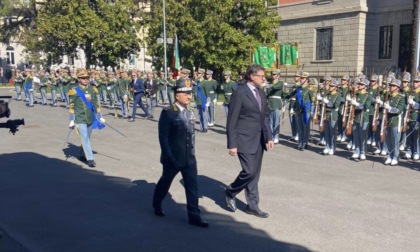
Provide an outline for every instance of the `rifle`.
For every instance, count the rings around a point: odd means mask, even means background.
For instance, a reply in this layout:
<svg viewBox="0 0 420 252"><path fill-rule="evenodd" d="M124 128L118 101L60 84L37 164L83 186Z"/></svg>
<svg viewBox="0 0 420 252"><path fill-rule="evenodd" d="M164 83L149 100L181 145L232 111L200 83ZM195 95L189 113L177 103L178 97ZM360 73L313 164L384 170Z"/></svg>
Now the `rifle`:
<svg viewBox="0 0 420 252"><path fill-rule="evenodd" d="M346 134L348 136L352 134L352 128L354 120L355 114L355 106L351 104L347 123ZM355 98L356 96L356 88L354 85L354 79L355 77L353 77L352 82L352 98ZM354 75L355 76L355 72Z"/></svg>
<svg viewBox="0 0 420 252"><path fill-rule="evenodd" d="M341 113L343 117L342 122L342 127L345 128L347 124L347 120L349 105L349 101L345 100L345 103L342 109ZM347 90L345 94L344 95L344 99L345 97L346 98L349 93L350 89L351 89L350 85L350 81L349 80ZM348 76L350 76L350 74L348 71Z"/></svg>
<svg viewBox="0 0 420 252"><path fill-rule="evenodd" d="M319 127L320 128L320 132L324 132L325 130L326 111L326 105L323 101L321 112ZM325 93L327 89L327 88L325 84L325 81L324 83L324 87L323 85L324 91Z"/></svg>
<svg viewBox="0 0 420 252"><path fill-rule="evenodd" d="M406 112L403 123L402 132L406 132L407 131L408 123L410 119L410 115L412 111L412 105L411 105L407 103ZM413 78L411 78L411 82L410 95L408 98L409 100L412 95L413 95L414 91L414 85Z"/></svg>
<svg viewBox="0 0 420 252"><path fill-rule="evenodd" d="M383 113L382 122L380 134L380 142L384 143L386 138L386 133L387 123L387 110L385 109L384 108ZM389 99L389 89L388 91L389 86L389 82L387 80L386 87L386 91L384 103L387 103Z"/></svg>
<svg viewBox="0 0 420 252"><path fill-rule="evenodd" d="M313 123L315 124L319 124L319 120L318 116L320 108L320 103L317 98L317 100L316 101L314 114L313 119ZM317 87L317 91L316 93L317 95L320 94L320 86L318 83ZM324 75L324 80L323 80L325 83L325 77ZM318 75L319 77L319 73L318 71Z"/></svg>
<svg viewBox="0 0 420 252"><path fill-rule="evenodd" d="M374 113L373 118L372 127L372 131L375 132L377 131L377 123L376 123L379 119L379 113L380 105L379 103L375 103ZM380 99L380 87L382 86L383 76L381 75L379 75L378 80L378 85L376 97L379 97Z"/></svg>

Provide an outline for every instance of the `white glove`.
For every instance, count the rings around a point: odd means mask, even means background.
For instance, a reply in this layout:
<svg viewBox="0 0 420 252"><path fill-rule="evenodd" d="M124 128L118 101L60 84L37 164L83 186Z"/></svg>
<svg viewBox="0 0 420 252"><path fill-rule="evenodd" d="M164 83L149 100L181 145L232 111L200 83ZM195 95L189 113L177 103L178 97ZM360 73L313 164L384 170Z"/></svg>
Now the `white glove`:
<svg viewBox="0 0 420 252"><path fill-rule="evenodd" d="M288 87L292 87L292 84L286 83L284 83L284 86Z"/></svg>
<svg viewBox="0 0 420 252"><path fill-rule="evenodd" d="M294 114L295 113L293 107L290 111L290 114Z"/></svg>
<svg viewBox="0 0 420 252"><path fill-rule="evenodd" d="M105 120L103 117L100 117L99 121L103 124L105 124L106 121Z"/></svg>
<svg viewBox="0 0 420 252"><path fill-rule="evenodd" d="M317 100L320 101L323 99L319 93L317 95Z"/></svg>
<svg viewBox="0 0 420 252"><path fill-rule="evenodd" d="M286 108L285 107L284 105L281 110L282 113L284 113Z"/></svg>
<svg viewBox="0 0 420 252"><path fill-rule="evenodd" d="M207 102L206 105L206 107L209 107L210 106L210 102Z"/></svg>
<svg viewBox="0 0 420 252"><path fill-rule="evenodd" d="M71 120L69 124L69 128L72 129L74 129L75 125L75 124L74 120Z"/></svg>
<svg viewBox="0 0 420 252"><path fill-rule="evenodd" d="M357 107L360 105L356 100L355 98L353 99L351 99L351 104Z"/></svg>
<svg viewBox="0 0 420 252"><path fill-rule="evenodd" d="M112 89L109 85L107 88L107 90L111 90Z"/></svg>
<svg viewBox="0 0 420 252"><path fill-rule="evenodd" d="M383 104L382 99L381 101L380 97L376 97L376 98L375 102L381 105Z"/></svg>
<svg viewBox="0 0 420 252"><path fill-rule="evenodd" d="M385 104L384 102L384 108L389 111L391 108L391 107L387 101Z"/></svg>
<svg viewBox="0 0 420 252"><path fill-rule="evenodd" d="M413 105L414 103L414 97L413 96L409 96L408 100L408 104Z"/></svg>
<svg viewBox="0 0 420 252"><path fill-rule="evenodd" d="M217 99L214 99L213 102L215 105L217 101Z"/></svg>
<svg viewBox="0 0 420 252"><path fill-rule="evenodd" d="M351 101L352 99L350 95L348 94L346 97L347 102L348 101Z"/></svg>
<svg viewBox="0 0 420 252"><path fill-rule="evenodd" d="M29 89L29 92L33 92L35 90L33 89Z"/></svg>
<svg viewBox="0 0 420 252"><path fill-rule="evenodd" d="M329 102L329 101L326 97L322 99L322 101L324 104L328 104Z"/></svg>

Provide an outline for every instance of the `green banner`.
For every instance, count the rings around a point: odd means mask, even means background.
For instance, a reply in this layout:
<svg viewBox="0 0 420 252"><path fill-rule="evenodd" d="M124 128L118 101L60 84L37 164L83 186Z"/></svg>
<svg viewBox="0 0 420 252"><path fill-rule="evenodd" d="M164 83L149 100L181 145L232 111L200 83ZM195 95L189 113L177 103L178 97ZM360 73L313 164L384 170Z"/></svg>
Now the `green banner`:
<svg viewBox="0 0 420 252"><path fill-rule="evenodd" d="M280 47L280 56L279 54L280 59L279 60L281 65L298 65L298 44L296 43L288 43L286 44L281 44Z"/></svg>
<svg viewBox="0 0 420 252"><path fill-rule="evenodd" d="M254 63L263 67L267 69L272 69L276 68L276 49L275 47L265 46L259 46L255 51L253 57L253 61Z"/></svg>

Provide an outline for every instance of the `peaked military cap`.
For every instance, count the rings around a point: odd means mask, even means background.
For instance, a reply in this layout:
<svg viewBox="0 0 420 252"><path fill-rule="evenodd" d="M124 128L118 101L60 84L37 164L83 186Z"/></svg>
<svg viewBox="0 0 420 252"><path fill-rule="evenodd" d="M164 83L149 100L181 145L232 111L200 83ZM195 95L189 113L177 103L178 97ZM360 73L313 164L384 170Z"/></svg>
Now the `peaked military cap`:
<svg viewBox="0 0 420 252"><path fill-rule="evenodd" d="M372 75L370 79L370 81L378 81L378 75Z"/></svg>
<svg viewBox="0 0 420 252"><path fill-rule="evenodd" d="M393 78L391 82L388 84L392 86L396 86L400 87L401 83L401 81L395 78Z"/></svg>
<svg viewBox="0 0 420 252"><path fill-rule="evenodd" d="M76 74L77 78L84 78L89 77L88 73L86 69L77 69Z"/></svg>
<svg viewBox="0 0 420 252"><path fill-rule="evenodd" d="M330 75L326 75L325 78L326 81L331 81L332 79Z"/></svg>
<svg viewBox="0 0 420 252"><path fill-rule="evenodd" d="M231 75L231 71L224 71L223 74L226 75Z"/></svg>
<svg viewBox="0 0 420 252"><path fill-rule="evenodd" d="M201 68L199 68L197 72L201 74L204 74L205 72L205 70Z"/></svg>
<svg viewBox="0 0 420 252"><path fill-rule="evenodd" d="M206 74L208 74L212 75L213 73L213 71L212 70L208 70L207 69Z"/></svg>
<svg viewBox="0 0 420 252"><path fill-rule="evenodd" d="M307 72L302 72L300 76L302 78L309 78L309 73Z"/></svg>
<svg viewBox="0 0 420 252"><path fill-rule="evenodd" d="M402 80L402 82L410 82L411 80L411 74L408 72L406 72L403 77Z"/></svg>
<svg viewBox="0 0 420 252"><path fill-rule="evenodd" d="M340 79L343 80L347 80L348 82L349 78L349 75L342 75L344 76Z"/></svg>
<svg viewBox="0 0 420 252"><path fill-rule="evenodd" d="M190 70L185 68L184 67L181 71L181 73L186 74L190 74Z"/></svg>
<svg viewBox="0 0 420 252"><path fill-rule="evenodd" d="M184 79L182 78L176 81L176 85L174 87L174 91L177 93L183 92L187 93L192 92L192 84L190 79Z"/></svg>
<svg viewBox="0 0 420 252"><path fill-rule="evenodd" d="M415 76L413 81L416 82L420 82L420 72L417 72Z"/></svg>

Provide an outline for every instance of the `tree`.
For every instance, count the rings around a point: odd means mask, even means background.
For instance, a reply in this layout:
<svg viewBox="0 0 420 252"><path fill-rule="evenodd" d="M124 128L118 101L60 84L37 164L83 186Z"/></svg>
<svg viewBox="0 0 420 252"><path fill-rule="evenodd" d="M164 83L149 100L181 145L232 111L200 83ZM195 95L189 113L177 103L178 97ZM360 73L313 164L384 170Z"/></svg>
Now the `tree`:
<svg viewBox="0 0 420 252"><path fill-rule="evenodd" d="M139 27L138 17L138 5L134 4L134 0L87 0L83 1L75 0L57 0L41 1L29 0L29 4L25 5L25 1L19 0L21 7L16 7L13 0L6 0L1 8L3 16L13 16L16 21L13 26L4 27L7 31L5 39L18 31L19 35L19 40L30 52L47 54L50 63L57 62L62 55L75 56L78 46L86 51L87 65L96 64L101 61L105 65L115 66L119 60L128 58L130 54L137 52L139 48L139 42L136 34ZM25 23L25 19L31 21Z"/></svg>
<svg viewBox="0 0 420 252"><path fill-rule="evenodd" d="M242 71L251 61L252 49L261 44L275 42L275 34L273 30L279 25L280 19L276 10L270 11L266 9L264 1L246 0L184 0L180 1L174 0L166 0L166 21L168 38L177 33L180 46L181 65L190 68L197 67L214 69L219 73L224 70ZM155 42L163 30L163 22L162 1L157 1L153 7L150 16L146 18L146 24L149 30L147 41L149 54L153 56L155 66L161 67L163 62L163 46Z"/></svg>

